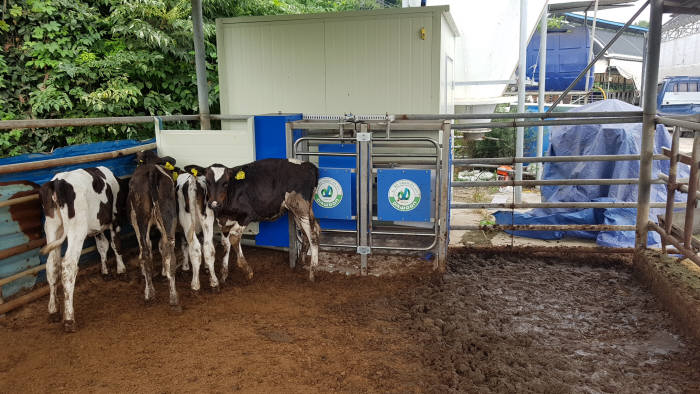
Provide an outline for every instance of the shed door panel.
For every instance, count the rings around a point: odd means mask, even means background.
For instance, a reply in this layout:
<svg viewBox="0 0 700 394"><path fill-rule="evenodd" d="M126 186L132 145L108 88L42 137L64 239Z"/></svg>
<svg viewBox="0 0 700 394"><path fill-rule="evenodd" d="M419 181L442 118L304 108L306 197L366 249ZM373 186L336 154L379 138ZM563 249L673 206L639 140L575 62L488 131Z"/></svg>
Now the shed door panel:
<svg viewBox="0 0 700 394"><path fill-rule="evenodd" d="M431 15L413 17L351 18L327 20L325 36L326 60L326 113L418 113L433 112L438 108L432 108L432 103L437 101L437 91L431 89L431 74L439 70L432 70L431 50L432 34L436 34L433 29ZM420 39L420 30L423 26L426 30L427 36L425 40Z"/></svg>
<svg viewBox="0 0 700 394"><path fill-rule="evenodd" d="M271 23L244 23L223 25L224 30L220 37L225 37L224 59L218 63L227 67L224 73L220 71L222 77L221 89L222 103L222 113L231 114L256 114L280 111L287 112L316 112L325 106L325 83L324 76L323 35L324 29L322 21L313 21L303 22L296 21L288 23L279 22Z"/></svg>

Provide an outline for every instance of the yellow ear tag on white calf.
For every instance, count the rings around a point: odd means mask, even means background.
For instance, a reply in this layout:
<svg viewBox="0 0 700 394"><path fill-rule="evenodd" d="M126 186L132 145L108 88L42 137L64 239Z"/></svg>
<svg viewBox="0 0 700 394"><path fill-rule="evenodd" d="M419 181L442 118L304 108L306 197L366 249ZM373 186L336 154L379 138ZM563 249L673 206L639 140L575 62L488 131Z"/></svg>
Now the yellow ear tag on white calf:
<svg viewBox="0 0 700 394"><path fill-rule="evenodd" d="M197 169L193 168L192 167L191 172L195 177L196 177L198 173Z"/></svg>
<svg viewBox="0 0 700 394"><path fill-rule="evenodd" d="M241 180L245 179L245 172L241 170L239 170L235 177L236 180Z"/></svg>
<svg viewBox="0 0 700 394"><path fill-rule="evenodd" d="M171 163L167 162L166 162L164 166L164 167L166 170L170 170L170 171L174 170L174 166Z"/></svg>

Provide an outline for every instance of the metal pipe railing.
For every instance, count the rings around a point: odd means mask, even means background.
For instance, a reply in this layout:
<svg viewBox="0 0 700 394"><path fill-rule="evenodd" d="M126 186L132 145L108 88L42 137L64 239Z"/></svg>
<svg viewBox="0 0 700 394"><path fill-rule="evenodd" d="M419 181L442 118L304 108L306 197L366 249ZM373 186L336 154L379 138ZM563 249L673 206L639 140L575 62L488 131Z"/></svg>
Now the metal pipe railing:
<svg viewBox="0 0 700 394"><path fill-rule="evenodd" d="M577 125L600 124L611 124L640 123L643 118L639 116L627 117L615 117L611 111L610 117L600 118L584 118L580 119L576 118L559 120L520 121L518 120L495 122L489 122L457 124L452 124L452 129L457 130L492 128L513 127L548 126Z"/></svg>
<svg viewBox="0 0 700 394"><path fill-rule="evenodd" d="M580 118L612 117L610 116L641 117L643 111L620 111L618 112L555 112L551 113L541 112L538 113L534 112L514 113L516 112L502 113L478 114L406 114L394 115L396 120L442 120L446 119L459 120L501 119L510 119L514 120L519 118L530 119Z"/></svg>
<svg viewBox="0 0 700 394"><path fill-rule="evenodd" d="M620 178L616 179L558 179L536 180L524 180L520 181L514 180L482 181L462 181L452 182L452 186L457 188L472 187L510 186L525 186L527 187L542 186L587 185L630 185L639 183L638 178ZM655 184L664 184L664 180L658 179L651 182Z"/></svg>
<svg viewBox="0 0 700 394"><path fill-rule="evenodd" d="M680 118L674 118L663 116L656 116L656 122L669 126L679 127L696 131L700 131L700 123L696 121L692 120L687 120Z"/></svg>
<svg viewBox="0 0 700 394"><path fill-rule="evenodd" d="M4 165L0 166L0 174L5 174L35 170L60 166L65 165L72 165L95 161L105 160L136 153L143 150L147 150L156 149L156 143L151 143L109 152L77 156L29 162Z"/></svg>
<svg viewBox="0 0 700 394"><path fill-rule="evenodd" d="M80 118L54 119L5 120L0 122L0 130L38 128L63 127L73 127L96 126L126 124L138 124L153 123L157 117L164 121L197 121L201 118L197 115L165 115L163 116L140 116L118 117Z"/></svg>
<svg viewBox="0 0 700 394"><path fill-rule="evenodd" d="M450 230L466 230L501 231L505 230L514 231L599 231L635 231L635 225L507 225L495 224L493 225L457 225L451 226Z"/></svg>
<svg viewBox="0 0 700 394"><path fill-rule="evenodd" d="M489 158L479 158L457 159L453 160L453 165L468 164L498 164L505 165L517 163L558 162L579 162L602 161L638 161L641 156L633 154L625 155L601 155L579 156L555 156L533 157L511 157ZM669 156L658 154L653 156L653 160L669 160Z"/></svg>
<svg viewBox="0 0 700 394"><path fill-rule="evenodd" d="M530 203L524 202L519 204L511 203L454 203L449 206L454 209L519 209L542 208L637 208L638 202L558 202ZM650 208L664 208L667 204L664 202L662 203L650 203ZM673 207L685 207L685 203L676 203Z"/></svg>

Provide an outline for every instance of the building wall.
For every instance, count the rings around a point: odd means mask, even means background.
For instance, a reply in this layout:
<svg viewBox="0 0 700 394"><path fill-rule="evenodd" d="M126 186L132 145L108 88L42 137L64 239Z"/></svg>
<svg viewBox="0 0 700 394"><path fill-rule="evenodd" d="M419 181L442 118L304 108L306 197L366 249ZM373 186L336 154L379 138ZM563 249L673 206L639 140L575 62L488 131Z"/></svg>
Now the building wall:
<svg viewBox="0 0 700 394"><path fill-rule="evenodd" d="M578 26L563 32L550 31L547 36L546 91L564 91L569 85L587 65L588 54L590 41L587 29L583 26ZM527 49L527 77L539 82L539 68L533 67L538 65L540 35L538 30L531 39ZM580 91L585 90L585 77L573 89ZM591 74L589 86L593 87L593 78ZM537 89L536 86L529 89Z"/></svg>
<svg viewBox="0 0 700 394"><path fill-rule="evenodd" d="M454 77L445 75L444 50L454 55L454 32L444 30L443 14L447 7L425 7L416 9L394 9L365 12L222 19L217 21L217 40L219 59L221 111L228 114L257 114L287 112L326 114L361 113L437 113L448 108L440 101L449 96L444 85ZM425 40L420 35L420 28L426 29Z"/></svg>

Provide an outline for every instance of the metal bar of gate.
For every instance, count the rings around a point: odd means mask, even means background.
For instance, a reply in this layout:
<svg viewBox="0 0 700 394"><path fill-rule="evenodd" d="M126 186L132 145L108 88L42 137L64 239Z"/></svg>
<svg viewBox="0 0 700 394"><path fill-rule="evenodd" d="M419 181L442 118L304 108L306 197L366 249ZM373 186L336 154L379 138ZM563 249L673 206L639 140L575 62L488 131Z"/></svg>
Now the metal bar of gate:
<svg viewBox="0 0 700 394"><path fill-rule="evenodd" d="M290 268L294 268L297 260L299 251L296 233L296 225L292 216L288 214L289 249L289 262ZM288 121L285 125L286 151L287 158L295 158L297 157L294 152L295 148L293 131L292 126Z"/></svg>
<svg viewBox="0 0 700 394"><path fill-rule="evenodd" d="M619 178L617 179L558 179L536 180L524 180L520 181L514 180L484 181L458 181L452 183L452 187L458 188L471 187L507 186L524 186L528 187L539 186L581 185L625 185L638 184L639 178ZM666 184L662 179L657 179L650 182L653 184Z"/></svg>
<svg viewBox="0 0 700 394"><path fill-rule="evenodd" d="M544 112L540 113L529 112L521 113L510 113L468 114L406 114L394 115L396 120L447 120L451 119L458 120L503 119L513 120L522 118L533 119L577 118L616 117L642 117L642 111L612 111L610 112L556 112L548 113Z"/></svg>
<svg viewBox="0 0 700 394"><path fill-rule="evenodd" d="M369 146L371 143L371 133L368 133L367 123L360 123L360 131L357 135L358 153L358 168L357 179L359 184L357 188L359 194L358 198L360 209L357 214L359 224L360 240L358 248L361 260L361 275L367 275L368 256L370 249L368 239L368 222L369 209L368 205L369 177L371 172L368 168L369 162Z"/></svg>
<svg viewBox="0 0 700 394"><path fill-rule="evenodd" d="M673 211L673 203L675 200L675 196L677 177L677 170L678 156L680 141L680 128L676 126L673 131L672 137L671 156L669 175L667 181L667 202L664 225L666 233L670 234L672 229ZM666 253L667 245L666 239L662 237L662 249L663 253Z"/></svg>

